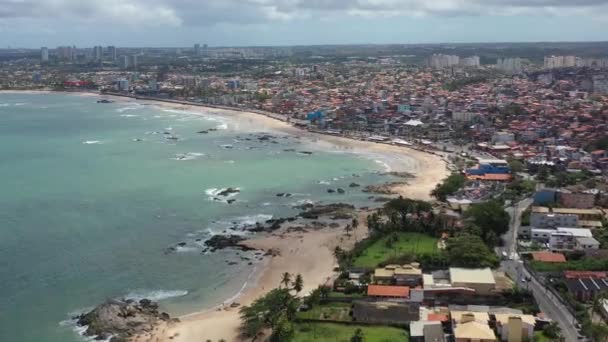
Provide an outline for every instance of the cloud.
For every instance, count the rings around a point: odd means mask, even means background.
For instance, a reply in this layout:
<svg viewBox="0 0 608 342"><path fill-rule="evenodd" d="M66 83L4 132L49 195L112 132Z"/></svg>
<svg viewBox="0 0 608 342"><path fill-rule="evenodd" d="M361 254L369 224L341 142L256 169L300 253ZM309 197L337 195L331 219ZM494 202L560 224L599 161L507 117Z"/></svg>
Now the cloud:
<svg viewBox="0 0 608 342"><path fill-rule="evenodd" d="M286 21L302 18L330 18L336 16L353 16L376 17L399 16L407 17L434 16L445 17L499 15L503 16L528 14L547 15L575 14L596 16L608 7L608 0L361 0L103 0L0 0L0 22L5 22L22 19L29 19L47 22L73 22L81 25L92 22L132 27L195 26L206 26L224 23L236 25L277 21Z"/></svg>

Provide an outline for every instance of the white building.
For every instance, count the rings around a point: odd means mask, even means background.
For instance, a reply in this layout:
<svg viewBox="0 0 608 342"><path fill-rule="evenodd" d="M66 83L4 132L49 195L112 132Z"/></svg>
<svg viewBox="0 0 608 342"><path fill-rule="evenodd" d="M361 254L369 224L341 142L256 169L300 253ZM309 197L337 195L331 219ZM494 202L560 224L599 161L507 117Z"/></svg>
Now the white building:
<svg viewBox="0 0 608 342"><path fill-rule="evenodd" d="M514 74L521 73L523 70L523 66L522 59L520 58L507 58L503 59L498 59L497 61L496 68L500 70L505 72Z"/></svg>
<svg viewBox="0 0 608 342"><path fill-rule="evenodd" d="M47 47L42 47L41 50L41 61L44 62L48 62L49 60L49 52Z"/></svg>
<svg viewBox="0 0 608 342"><path fill-rule="evenodd" d="M468 112L453 112L452 115L452 119L455 121L466 122L470 122L474 120L474 118L478 116L478 113Z"/></svg>
<svg viewBox="0 0 608 342"><path fill-rule="evenodd" d="M429 57L428 64L431 68L436 69L441 69L448 68L459 65L460 61L460 57L453 55L434 54Z"/></svg>
<svg viewBox="0 0 608 342"><path fill-rule="evenodd" d="M129 81L125 79L122 79L117 82L118 90L123 91L128 91L129 89Z"/></svg>

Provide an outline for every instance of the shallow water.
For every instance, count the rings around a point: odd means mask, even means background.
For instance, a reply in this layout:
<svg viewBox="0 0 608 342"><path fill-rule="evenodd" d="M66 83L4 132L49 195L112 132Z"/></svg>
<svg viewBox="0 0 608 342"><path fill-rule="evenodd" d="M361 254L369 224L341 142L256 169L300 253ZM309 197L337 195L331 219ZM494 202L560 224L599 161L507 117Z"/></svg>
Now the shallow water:
<svg viewBox="0 0 608 342"><path fill-rule="evenodd" d="M256 265L228 265L226 261L241 261L234 252L226 251L201 256L202 242L212 234L222 232L230 227L298 213L292 206L309 200L348 201L360 205L368 205L367 195L347 186L353 181L363 185L387 180L376 174L383 166L357 155L315 150L315 145L278 134L267 141L261 141L249 132L235 131L229 118L201 117L186 112L130 103L96 104L96 98L59 94L0 94L0 177L3 181L0 202L0 341L23 342L37 341L66 342L82 340L68 322L71 316L95 305L109 297L154 298L173 314L182 314L217 304L237 293ZM239 187L240 193L232 195L233 204L215 200L217 189ZM173 253L165 255L165 249L180 242L188 243ZM347 189L347 195L327 194L328 187ZM211 128L218 129L202 135L195 132ZM294 194L288 198L276 197L283 192ZM296 151L315 151L311 156Z"/></svg>

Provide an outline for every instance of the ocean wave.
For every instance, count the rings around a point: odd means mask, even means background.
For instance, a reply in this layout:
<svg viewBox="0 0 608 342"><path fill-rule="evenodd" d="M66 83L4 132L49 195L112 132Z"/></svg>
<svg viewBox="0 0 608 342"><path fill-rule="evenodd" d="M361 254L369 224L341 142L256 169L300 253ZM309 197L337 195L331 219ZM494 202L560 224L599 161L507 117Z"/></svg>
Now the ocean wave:
<svg viewBox="0 0 608 342"><path fill-rule="evenodd" d="M149 299L153 301L160 301L172 298L187 296L189 292L186 290L157 290L141 289L131 291L123 297L126 299L130 299L138 301L142 299Z"/></svg>
<svg viewBox="0 0 608 342"><path fill-rule="evenodd" d="M236 191L221 195L219 194L226 191L230 188L210 188L205 190L205 193L210 201L228 203L234 202L234 197L240 195L241 189L237 187L231 187Z"/></svg>
<svg viewBox="0 0 608 342"><path fill-rule="evenodd" d="M7 103L0 103L0 107L8 107L12 104Z"/></svg>
<svg viewBox="0 0 608 342"><path fill-rule="evenodd" d="M384 171L387 172L391 172L392 170L392 169L389 164L381 160L374 160L374 162L384 167Z"/></svg>
<svg viewBox="0 0 608 342"><path fill-rule="evenodd" d="M325 185L330 185L331 183L332 182L321 180L323 181L319 181L318 184Z"/></svg>
<svg viewBox="0 0 608 342"><path fill-rule="evenodd" d="M121 114L120 117L124 117L128 118L133 117L137 117L140 115L132 114Z"/></svg>
<svg viewBox="0 0 608 342"><path fill-rule="evenodd" d="M223 123L215 127L218 129L222 130L226 130L228 129L228 125L227 123Z"/></svg>
<svg viewBox="0 0 608 342"><path fill-rule="evenodd" d="M62 327L68 328L81 337L83 341L91 342L93 341L106 342L110 342L113 336L108 336L107 339L97 339L97 335L91 336L86 336L85 334L89 326L79 326L77 323L78 319L71 318L58 323ZM88 312L93 309L89 309L87 310L83 310L79 312L68 315L71 317L75 317L86 312Z"/></svg>
<svg viewBox="0 0 608 342"><path fill-rule="evenodd" d="M92 144L100 144L103 142L96 140L86 140L88 141L83 141L83 144L91 145Z"/></svg>
<svg viewBox="0 0 608 342"><path fill-rule="evenodd" d="M135 103L128 106L122 108L116 109L116 112L121 113L123 113L127 111L136 110L141 108L142 106L141 104Z"/></svg>
<svg viewBox="0 0 608 342"><path fill-rule="evenodd" d="M170 158L173 160L180 161L185 161L194 160L199 158L205 156L205 154L196 152L188 152L186 153L180 153L176 154L174 158Z"/></svg>

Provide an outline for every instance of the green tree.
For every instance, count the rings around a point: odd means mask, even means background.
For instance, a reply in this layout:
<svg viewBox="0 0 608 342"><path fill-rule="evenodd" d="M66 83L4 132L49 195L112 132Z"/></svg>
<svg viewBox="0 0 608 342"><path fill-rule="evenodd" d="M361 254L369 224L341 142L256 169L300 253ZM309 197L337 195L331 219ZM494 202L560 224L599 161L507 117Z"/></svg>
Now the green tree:
<svg viewBox="0 0 608 342"><path fill-rule="evenodd" d="M481 236L484 241L491 246L494 246L497 238L505 234L509 229L510 217L499 202L495 201L491 201L474 205L465 212L465 217L472 223L481 228Z"/></svg>
<svg viewBox="0 0 608 342"><path fill-rule="evenodd" d="M273 328L273 331L270 337L270 342L287 342L293 340L295 333L295 331L292 323L284 313L277 321Z"/></svg>
<svg viewBox="0 0 608 342"><path fill-rule="evenodd" d="M561 335L561 329L557 323L553 321L544 327L543 331L545 335L546 336L552 339L558 339Z"/></svg>
<svg viewBox="0 0 608 342"><path fill-rule="evenodd" d="M352 342L364 342L365 340L363 332L360 328L357 328L354 333L350 340Z"/></svg>
<svg viewBox="0 0 608 342"><path fill-rule="evenodd" d="M282 278L280 283L286 287L288 287L291 282L291 276L288 272L284 272L286 273L283 273Z"/></svg>
<svg viewBox="0 0 608 342"><path fill-rule="evenodd" d="M348 238L349 237L350 239L350 234L352 230L352 226L349 224L348 223L345 227L345 232Z"/></svg>
<svg viewBox="0 0 608 342"><path fill-rule="evenodd" d="M497 266L499 262L497 256L493 253L479 236L466 234L448 239L446 251L450 265L458 267L466 267L473 268L490 267L492 268Z"/></svg>
<svg viewBox="0 0 608 342"><path fill-rule="evenodd" d="M454 194L463 187L466 182L466 178L463 174L457 173L453 173L448 177L440 184L437 185L435 189L431 193L432 195L441 201L446 201L447 197Z"/></svg>
<svg viewBox="0 0 608 342"><path fill-rule="evenodd" d="M294 281L293 286L294 291L298 294L303 290L303 278L301 274L297 274L297 275Z"/></svg>
<svg viewBox="0 0 608 342"><path fill-rule="evenodd" d="M510 168L513 173L518 173L523 171L524 170L524 166L522 162L518 160L512 159L514 160L509 161L509 163L508 163Z"/></svg>
<svg viewBox="0 0 608 342"><path fill-rule="evenodd" d="M272 290L264 296L257 299L249 306L245 306L240 309L241 326L240 329L243 335L251 338L257 336L263 329L272 329L274 334L282 335L287 333L289 329L286 322L291 322L295 317L299 301L291 295L289 289L285 288L280 288Z"/></svg>

